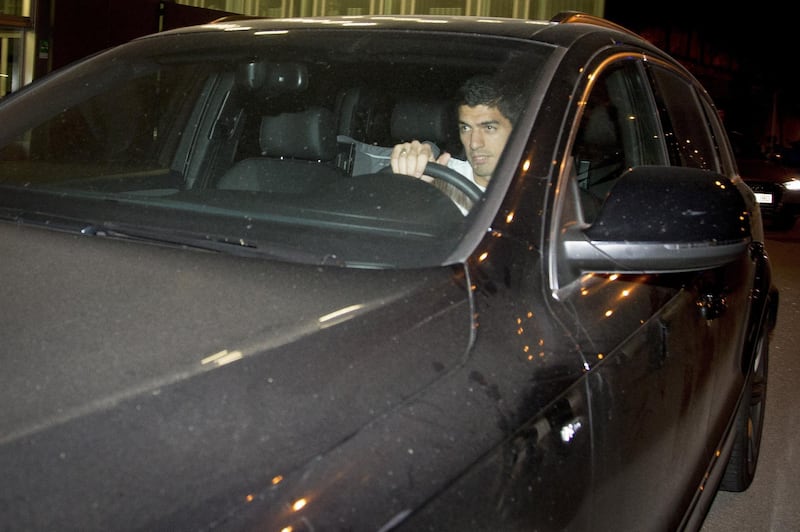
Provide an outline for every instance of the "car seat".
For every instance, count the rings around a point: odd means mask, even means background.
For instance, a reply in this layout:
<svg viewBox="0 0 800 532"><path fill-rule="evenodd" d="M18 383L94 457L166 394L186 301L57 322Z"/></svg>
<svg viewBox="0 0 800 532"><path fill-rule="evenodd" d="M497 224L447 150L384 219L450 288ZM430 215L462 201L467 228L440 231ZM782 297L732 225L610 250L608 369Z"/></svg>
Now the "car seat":
<svg viewBox="0 0 800 532"><path fill-rule="evenodd" d="M343 176L342 172L336 167L334 160L337 154L336 122L331 110L320 107L314 107L301 112L280 114L262 117L259 138L262 157L251 157L237 162L218 181L216 189L259 191L277 193L301 193L310 191Z"/></svg>

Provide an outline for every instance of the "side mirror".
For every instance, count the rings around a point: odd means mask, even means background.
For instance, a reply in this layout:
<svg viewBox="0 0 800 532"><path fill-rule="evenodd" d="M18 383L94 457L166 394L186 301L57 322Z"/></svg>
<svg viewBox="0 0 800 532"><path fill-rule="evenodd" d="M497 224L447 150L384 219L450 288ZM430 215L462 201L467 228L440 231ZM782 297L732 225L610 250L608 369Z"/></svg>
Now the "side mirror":
<svg viewBox="0 0 800 532"><path fill-rule="evenodd" d="M709 269L734 261L744 253L752 240L750 221L752 208L734 182L722 175L698 169L652 166L635 168L625 173L613 187L592 224L587 227L574 226L565 230L561 255L573 272L617 273L665 273Z"/></svg>

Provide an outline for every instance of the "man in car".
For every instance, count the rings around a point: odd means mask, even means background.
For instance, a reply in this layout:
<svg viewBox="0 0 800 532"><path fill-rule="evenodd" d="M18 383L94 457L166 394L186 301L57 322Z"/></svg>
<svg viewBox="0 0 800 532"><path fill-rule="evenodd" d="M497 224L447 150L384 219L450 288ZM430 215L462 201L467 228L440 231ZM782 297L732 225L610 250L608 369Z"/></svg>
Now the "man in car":
<svg viewBox="0 0 800 532"><path fill-rule="evenodd" d="M416 140L395 145L391 155L391 165L393 172L413 176L430 182L433 178L423 175L424 168L430 160L451 168L466 176L483 190L487 187L515 123L523 108L525 92L511 84L490 76L477 76L466 81L459 91L458 110L459 134L467 160L456 159L445 151L436 159L430 144ZM457 195L463 195L452 186L442 183L442 187L464 211L463 203Z"/></svg>

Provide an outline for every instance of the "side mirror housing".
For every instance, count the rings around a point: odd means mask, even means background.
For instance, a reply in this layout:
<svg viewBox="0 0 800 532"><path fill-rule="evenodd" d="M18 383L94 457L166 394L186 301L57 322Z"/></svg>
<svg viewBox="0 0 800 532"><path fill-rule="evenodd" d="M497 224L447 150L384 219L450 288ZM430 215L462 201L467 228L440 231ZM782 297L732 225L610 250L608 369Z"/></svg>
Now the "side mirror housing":
<svg viewBox="0 0 800 532"><path fill-rule="evenodd" d="M714 268L736 260L747 248L752 240L750 219L752 208L734 182L719 174L697 169L652 166L635 168L625 173L613 187L592 224L584 227L574 226L565 231L562 253L572 271L603 273L666 273Z"/></svg>

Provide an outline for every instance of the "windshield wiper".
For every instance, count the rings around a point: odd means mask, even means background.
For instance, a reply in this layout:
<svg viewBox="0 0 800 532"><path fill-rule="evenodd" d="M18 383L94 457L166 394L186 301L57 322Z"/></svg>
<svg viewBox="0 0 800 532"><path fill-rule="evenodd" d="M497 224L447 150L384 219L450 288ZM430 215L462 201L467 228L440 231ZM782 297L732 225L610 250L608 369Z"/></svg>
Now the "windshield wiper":
<svg viewBox="0 0 800 532"><path fill-rule="evenodd" d="M214 235L153 227L146 227L112 223L86 225L79 232L84 235L126 239L165 244L250 257L268 258L319 265L344 265L343 261L338 260L335 256L327 255L323 256L283 244L258 242L241 238L234 239L221 235Z"/></svg>
<svg viewBox="0 0 800 532"><path fill-rule="evenodd" d="M33 225L68 232L77 232L83 235L123 239L177 246L242 256L274 259L308 264L344 266L346 263L333 254L320 255L285 244L269 242L260 242L239 238L180 230L109 222L98 223L66 216L14 208L0 208L0 219L27 225Z"/></svg>

